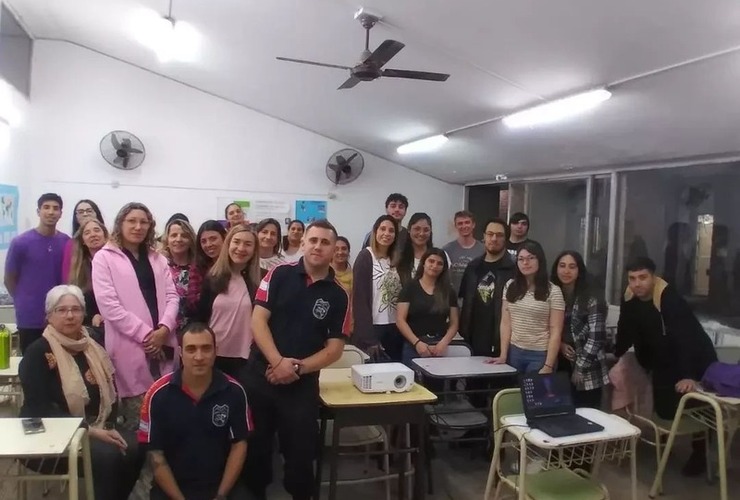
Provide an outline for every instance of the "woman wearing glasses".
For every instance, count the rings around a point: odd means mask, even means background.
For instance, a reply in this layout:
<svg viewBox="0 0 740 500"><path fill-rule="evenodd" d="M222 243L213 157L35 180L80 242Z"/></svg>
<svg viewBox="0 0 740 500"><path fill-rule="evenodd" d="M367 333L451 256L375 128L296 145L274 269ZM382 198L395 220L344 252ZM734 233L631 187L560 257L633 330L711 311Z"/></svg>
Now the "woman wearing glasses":
<svg viewBox="0 0 740 500"><path fill-rule="evenodd" d="M75 236L84 222L91 219L96 219L104 226L104 220L101 212L96 203L88 199L83 199L78 201L73 210L72 230L72 239L69 240L64 250L62 264L62 274L63 282L67 282L70 278L70 273L74 249Z"/></svg>
<svg viewBox="0 0 740 500"><path fill-rule="evenodd" d="M116 217L110 240L93 258L92 271L93 289L97 303L106 325L106 348L116 369L116 382L121 400L121 409L126 427L135 430L138 426L141 405L144 395L154 381L173 369L176 343L175 333L179 308L179 297L165 257L155 251L155 225L151 212L142 203L129 203L122 208Z"/></svg>
<svg viewBox="0 0 740 500"><path fill-rule="evenodd" d="M500 327L501 347L500 356L492 361L497 363L507 363L521 373L533 372L552 373L556 366L564 320L565 305L561 289L548 280L546 259L541 244L528 239L518 250L516 259L517 263L515 277L506 284L503 293L502 314Z"/></svg>

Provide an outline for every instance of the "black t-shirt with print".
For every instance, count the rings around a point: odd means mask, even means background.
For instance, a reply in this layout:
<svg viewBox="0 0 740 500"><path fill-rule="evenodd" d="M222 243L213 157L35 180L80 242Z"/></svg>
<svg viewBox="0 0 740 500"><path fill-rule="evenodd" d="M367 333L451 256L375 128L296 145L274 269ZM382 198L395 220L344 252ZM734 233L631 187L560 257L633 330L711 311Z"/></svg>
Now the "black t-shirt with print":
<svg viewBox="0 0 740 500"><path fill-rule="evenodd" d="M435 300L433 295L427 294L421 286L418 280L413 280L404 287L398 299L398 303L409 303L409 310L407 318L407 322L416 336L431 336L437 338L443 337L447 330L449 315L449 309L442 311L434 311ZM457 299L451 285L446 284L449 288L448 295L448 303L449 307L457 307Z"/></svg>
<svg viewBox="0 0 740 500"><path fill-rule="evenodd" d="M470 329L473 337L476 333L495 329L495 322L501 320L496 315L495 309L492 304L496 287L503 287L506 283L496 283L497 272L501 265L503 259L499 259L498 261L490 262L485 261L481 262L477 269L476 275L477 283L474 299Z"/></svg>

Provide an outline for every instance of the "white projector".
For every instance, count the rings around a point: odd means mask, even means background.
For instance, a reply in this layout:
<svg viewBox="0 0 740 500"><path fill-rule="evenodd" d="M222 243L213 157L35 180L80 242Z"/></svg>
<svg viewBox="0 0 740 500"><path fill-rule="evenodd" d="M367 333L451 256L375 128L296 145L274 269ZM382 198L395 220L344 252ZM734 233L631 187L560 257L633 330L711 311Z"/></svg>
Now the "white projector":
<svg viewBox="0 0 740 500"><path fill-rule="evenodd" d="M352 366L352 379L353 383L357 389L364 393L368 393L405 392L410 390L414 383L414 372L404 364L395 362L396 363L376 363L356 365Z"/></svg>

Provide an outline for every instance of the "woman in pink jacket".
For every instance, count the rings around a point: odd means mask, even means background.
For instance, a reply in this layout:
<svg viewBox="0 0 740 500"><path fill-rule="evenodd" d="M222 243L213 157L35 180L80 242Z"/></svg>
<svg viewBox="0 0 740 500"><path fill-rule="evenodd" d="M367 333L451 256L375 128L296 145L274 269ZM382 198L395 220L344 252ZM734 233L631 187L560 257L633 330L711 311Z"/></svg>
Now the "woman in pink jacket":
<svg viewBox="0 0 740 500"><path fill-rule="evenodd" d="M177 343L175 335L179 298L165 258L155 251L155 225L151 212L142 203L129 203L120 210L115 220L109 243L96 253L92 265L93 288L99 309L106 323L106 347L115 368L116 383L121 400L120 412L125 419L124 426L135 430L138 426L141 403L146 392L155 380L173 369Z"/></svg>

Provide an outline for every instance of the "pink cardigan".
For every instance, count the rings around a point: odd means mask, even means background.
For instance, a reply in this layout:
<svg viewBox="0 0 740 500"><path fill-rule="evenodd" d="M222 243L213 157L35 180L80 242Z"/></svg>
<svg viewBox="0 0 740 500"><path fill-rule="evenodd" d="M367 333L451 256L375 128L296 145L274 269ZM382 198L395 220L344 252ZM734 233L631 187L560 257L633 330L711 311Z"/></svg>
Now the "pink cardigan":
<svg viewBox="0 0 740 500"><path fill-rule="evenodd" d="M139 289L139 284L133 267L128 257L115 245L108 243L94 256L92 264L92 284L99 310L105 321L105 345L116 371L115 378L119 395L124 398L138 396L144 394L154 382L142 344L145 338L157 325L152 325L151 316L144 298ZM179 305L179 298L165 258L155 252L149 252L149 259L154 273L160 324L167 326L171 333L167 343L177 351L177 343L175 335L176 323ZM162 361L161 366L162 375L175 367L173 361Z"/></svg>

